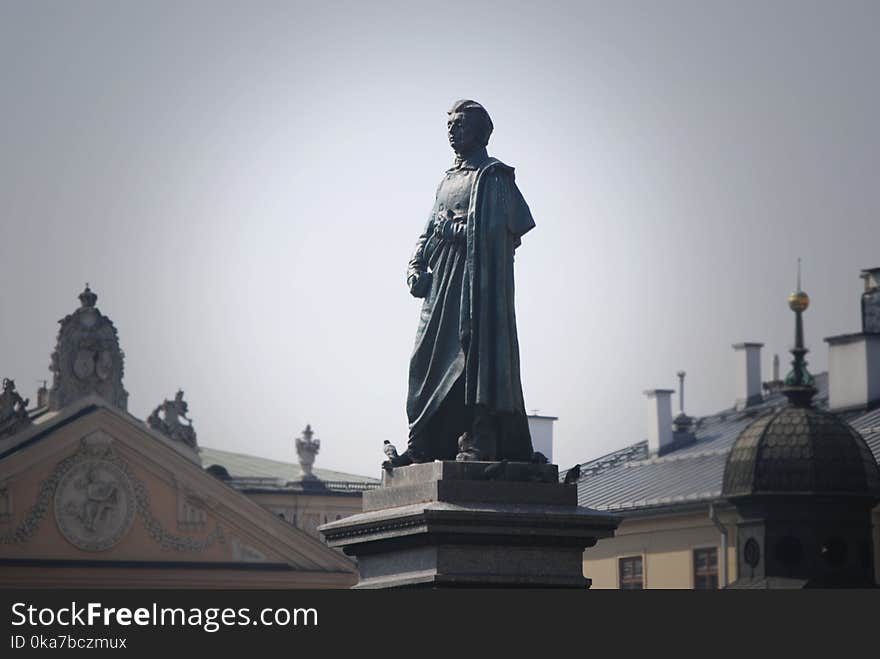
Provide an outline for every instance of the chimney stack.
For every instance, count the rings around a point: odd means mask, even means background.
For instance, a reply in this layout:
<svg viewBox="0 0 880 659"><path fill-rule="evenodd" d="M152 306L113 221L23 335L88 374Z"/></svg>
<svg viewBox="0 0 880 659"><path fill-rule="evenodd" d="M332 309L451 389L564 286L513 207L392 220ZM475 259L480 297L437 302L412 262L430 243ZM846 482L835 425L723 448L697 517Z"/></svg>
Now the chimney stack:
<svg viewBox="0 0 880 659"><path fill-rule="evenodd" d="M49 401L49 391L47 387L47 380L42 380L39 388L37 392L37 408L41 408L48 407Z"/></svg>
<svg viewBox="0 0 880 659"><path fill-rule="evenodd" d="M824 338L829 346L829 408L835 411L867 407L880 401L880 268L864 269L860 275L865 281L865 288L861 298L862 312L862 332Z"/></svg>
<svg viewBox="0 0 880 659"><path fill-rule="evenodd" d="M548 460L551 464L553 461L553 430L554 422L559 418L554 416L542 416L537 414L538 410L533 410L532 414L527 415L528 425L534 451L542 453Z"/></svg>
<svg viewBox="0 0 880 659"><path fill-rule="evenodd" d="M648 399L648 446L650 454L660 455L672 445L673 441L671 397L675 390L663 389L645 390L644 394Z"/></svg>
<svg viewBox="0 0 880 659"><path fill-rule="evenodd" d="M692 438L690 431L694 420L685 413L684 394L684 382L686 374L685 371L680 371L676 374L679 379L679 412L673 422L673 440L677 443L686 441Z"/></svg>
<svg viewBox="0 0 880 659"><path fill-rule="evenodd" d="M865 281L865 288L862 297L862 332L867 334L876 333L880 333L880 268L863 269L860 275Z"/></svg>
<svg viewBox="0 0 880 659"><path fill-rule="evenodd" d="M763 343L745 342L732 345L736 353L736 392L735 409L740 410L763 402L762 391L760 352Z"/></svg>

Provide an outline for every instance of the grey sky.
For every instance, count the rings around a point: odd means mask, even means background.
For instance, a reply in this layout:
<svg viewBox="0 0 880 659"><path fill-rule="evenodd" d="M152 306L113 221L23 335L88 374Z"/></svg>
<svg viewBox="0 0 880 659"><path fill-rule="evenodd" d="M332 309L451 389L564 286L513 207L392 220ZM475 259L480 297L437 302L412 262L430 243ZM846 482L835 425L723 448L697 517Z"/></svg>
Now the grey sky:
<svg viewBox="0 0 880 659"><path fill-rule="evenodd" d="M786 362L794 324L784 300L793 286L797 255L804 258L804 286L814 302L804 318L813 371L826 368L825 336L858 330L859 268L880 265L878 85L880 4L873 2L645 2L641 3L391 2L0 2L0 223L0 375L13 378L30 398L47 371L59 319L73 310L86 280L120 332L131 412L144 419L158 402L184 387L201 444L293 461L293 438L310 422L323 442L317 466L365 474L377 473L383 439L406 444L405 380L420 307L404 287L404 269L452 155L445 139L446 109L459 97L484 103L496 126L489 152L512 165L538 225L517 253L517 306L526 407L559 416L555 456L563 468L645 437L643 389L676 386L675 371L688 371L688 411L699 416L733 403L733 341L763 341L765 377L774 351Z"/></svg>

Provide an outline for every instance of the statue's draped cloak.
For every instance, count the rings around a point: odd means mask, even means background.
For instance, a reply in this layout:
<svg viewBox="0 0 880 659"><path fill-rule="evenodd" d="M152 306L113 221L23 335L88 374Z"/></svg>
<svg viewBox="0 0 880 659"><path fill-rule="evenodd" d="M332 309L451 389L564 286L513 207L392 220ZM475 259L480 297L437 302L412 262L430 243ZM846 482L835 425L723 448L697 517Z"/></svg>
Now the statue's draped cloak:
<svg viewBox="0 0 880 659"><path fill-rule="evenodd" d="M453 388L464 406L484 405L491 414L519 418L510 427L519 438L507 437L508 455L527 460L531 453L520 375L519 351L514 310L514 250L520 245L520 237L535 226L530 210L515 184L513 168L493 158L487 158L477 169L467 211L466 244L441 241L434 236L434 227L439 218L438 199L410 263L410 276L427 268L432 272L431 289L424 301L411 362L407 406L411 439L424 433L431 434L430 427Z"/></svg>

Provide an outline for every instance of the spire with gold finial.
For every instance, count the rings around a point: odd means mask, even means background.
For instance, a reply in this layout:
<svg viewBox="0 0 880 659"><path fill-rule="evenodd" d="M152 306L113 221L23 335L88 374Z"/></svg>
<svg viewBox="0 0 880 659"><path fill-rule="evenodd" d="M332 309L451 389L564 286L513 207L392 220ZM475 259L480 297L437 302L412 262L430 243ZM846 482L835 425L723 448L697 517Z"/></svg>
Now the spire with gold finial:
<svg viewBox="0 0 880 659"><path fill-rule="evenodd" d="M802 313L809 307L809 297L801 288L801 259L798 257L797 290L789 295L788 300L790 309L795 312L795 344L791 351L794 358L792 362L792 369L785 378L783 392L793 405L804 407L811 405L811 401L816 392L813 376L809 373L804 356L809 352L804 346Z"/></svg>

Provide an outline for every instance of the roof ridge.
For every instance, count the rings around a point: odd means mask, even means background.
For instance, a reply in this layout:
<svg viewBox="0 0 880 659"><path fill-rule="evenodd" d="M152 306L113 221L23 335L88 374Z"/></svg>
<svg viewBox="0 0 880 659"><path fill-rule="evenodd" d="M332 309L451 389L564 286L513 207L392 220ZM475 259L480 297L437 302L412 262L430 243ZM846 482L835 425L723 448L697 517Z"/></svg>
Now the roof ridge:
<svg viewBox="0 0 880 659"><path fill-rule="evenodd" d="M663 464L695 458L725 455L729 453L729 448L718 448L692 452L685 452L678 454L669 454L662 456L654 456L639 460L629 461L620 466L627 467L635 467L647 464Z"/></svg>

